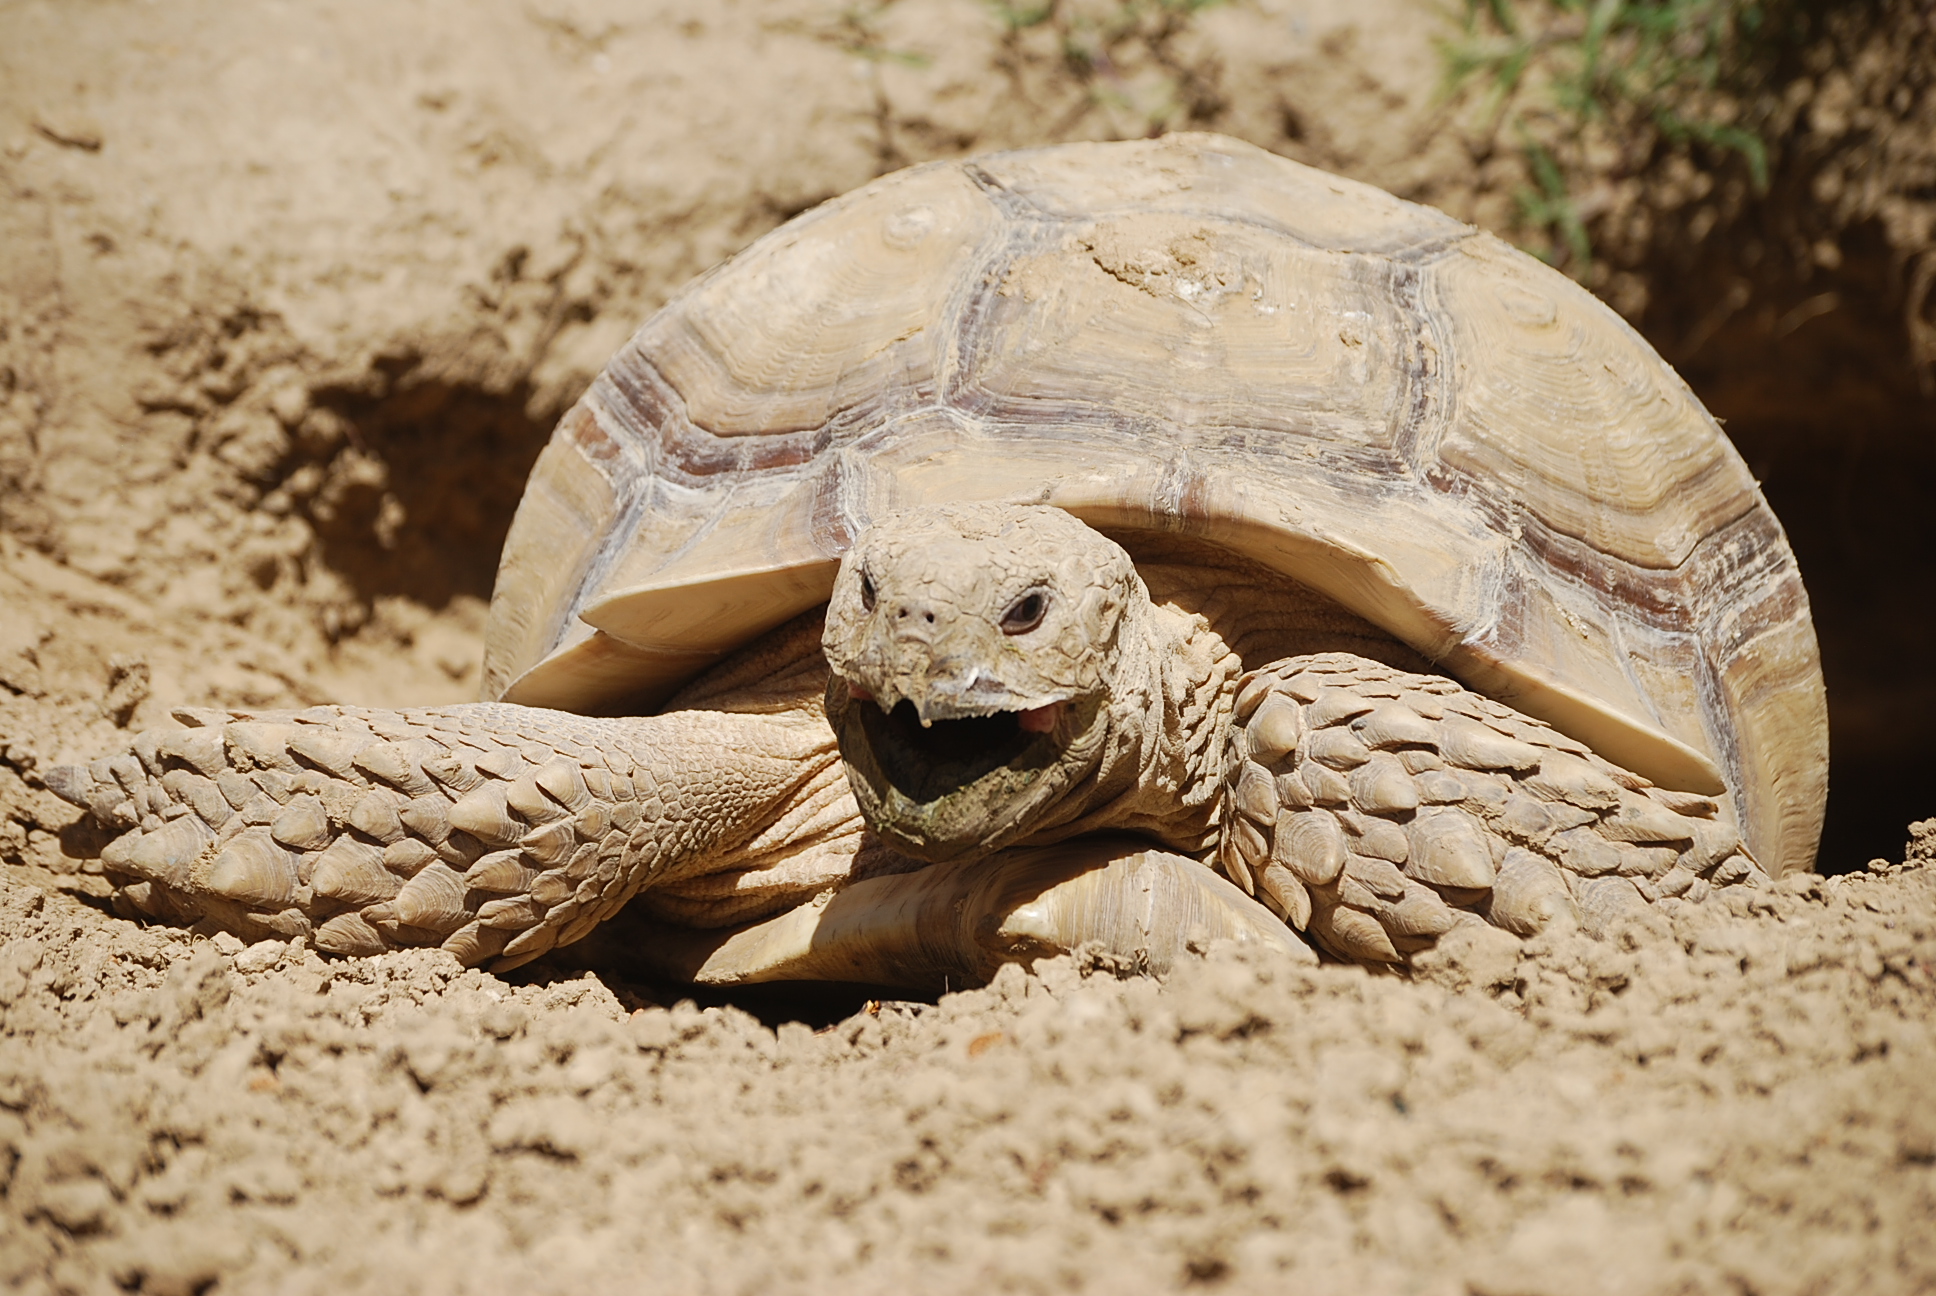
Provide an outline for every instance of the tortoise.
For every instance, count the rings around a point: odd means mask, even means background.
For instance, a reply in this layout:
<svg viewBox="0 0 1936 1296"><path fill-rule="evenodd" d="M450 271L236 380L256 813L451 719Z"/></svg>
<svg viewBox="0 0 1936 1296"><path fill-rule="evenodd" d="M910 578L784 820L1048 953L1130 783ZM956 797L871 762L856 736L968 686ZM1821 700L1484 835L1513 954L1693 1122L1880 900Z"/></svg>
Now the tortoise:
<svg viewBox="0 0 1936 1296"><path fill-rule="evenodd" d="M101 853L124 910L357 955L428 944L504 971L593 932L667 973L710 983L817 977L915 987L972 982L1005 962L1089 946L1159 972L1184 950L1224 939L1402 969L1455 932L1603 929L1647 905L1689 903L1813 864L1826 788L1824 696L1806 596L1783 531L1722 431L1668 366L1614 313L1557 271L1446 215L1223 137L1036 148L902 170L797 217L695 282L640 329L560 422L533 469L502 555L485 642L483 703L423 710L188 711L111 757L50 772L47 785L120 834Z"/></svg>

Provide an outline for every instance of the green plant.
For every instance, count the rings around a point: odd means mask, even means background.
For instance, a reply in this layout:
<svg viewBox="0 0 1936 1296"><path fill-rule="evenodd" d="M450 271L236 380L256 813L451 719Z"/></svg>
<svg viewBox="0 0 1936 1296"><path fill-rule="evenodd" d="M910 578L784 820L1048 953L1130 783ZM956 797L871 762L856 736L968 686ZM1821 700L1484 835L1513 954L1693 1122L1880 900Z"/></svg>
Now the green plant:
<svg viewBox="0 0 1936 1296"><path fill-rule="evenodd" d="M1464 37L1444 47L1449 91L1482 83L1492 130L1510 133L1534 183L1518 194L1522 221L1544 240L1530 249L1585 280L1592 269L1592 246L1570 178L1589 141L1599 141L1627 171L1643 166L1661 145L1704 151L1715 166L1738 158L1757 193L1768 186L1768 151L1762 137L1740 121L1731 85L1753 61L1772 0L1466 0Z"/></svg>
<svg viewBox="0 0 1936 1296"><path fill-rule="evenodd" d="M1065 69L1085 91L1086 107L1100 107L1122 121L1139 121L1145 134L1157 134L1189 116L1194 101L1203 98L1194 73L1173 54L1172 47L1198 13L1221 4L1221 0L1012 0L987 0L1012 44L1025 33L1046 29L1053 34Z"/></svg>

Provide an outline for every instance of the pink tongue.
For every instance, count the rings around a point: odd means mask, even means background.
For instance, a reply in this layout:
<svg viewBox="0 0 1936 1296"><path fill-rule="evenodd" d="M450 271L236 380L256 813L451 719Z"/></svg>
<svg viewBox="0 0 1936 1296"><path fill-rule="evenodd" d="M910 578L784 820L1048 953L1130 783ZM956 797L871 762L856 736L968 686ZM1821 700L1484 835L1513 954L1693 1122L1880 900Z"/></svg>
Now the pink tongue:
<svg viewBox="0 0 1936 1296"><path fill-rule="evenodd" d="M1056 702L1044 706L1023 711L1019 715L1019 726L1023 731L1033 733L1047 733L1052 731L1059 719L1064 702Z"/></svg>

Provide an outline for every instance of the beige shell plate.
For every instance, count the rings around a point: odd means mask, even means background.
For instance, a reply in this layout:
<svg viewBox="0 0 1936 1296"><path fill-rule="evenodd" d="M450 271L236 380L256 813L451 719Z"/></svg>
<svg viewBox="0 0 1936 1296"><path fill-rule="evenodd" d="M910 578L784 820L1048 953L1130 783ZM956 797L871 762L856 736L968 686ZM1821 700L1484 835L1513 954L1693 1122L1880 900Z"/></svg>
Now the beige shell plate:
<svg viewBox="0 0 1936 1296"><path fill-rule="evenodd" d="M1568 732L1612 759L1675 789L1733 794L1745 837L1771 872L1812 862L1826 788L1825 709L1814 636L1793 554L1743 462L1682 382L1620 318L1565 277L1450 217L1224 138L1187 134L1143 143L1066 145L898 172L796 219L701 279L643 327L560 424L534 472L506 546L487 641L486 696L578 710L647 709L708 661L826 598L840 553L870 520L901 507L966 498L1057 503L1102 529L1172 529L1220 544L1294 576L1375 621L1468 684Z"/></svg>

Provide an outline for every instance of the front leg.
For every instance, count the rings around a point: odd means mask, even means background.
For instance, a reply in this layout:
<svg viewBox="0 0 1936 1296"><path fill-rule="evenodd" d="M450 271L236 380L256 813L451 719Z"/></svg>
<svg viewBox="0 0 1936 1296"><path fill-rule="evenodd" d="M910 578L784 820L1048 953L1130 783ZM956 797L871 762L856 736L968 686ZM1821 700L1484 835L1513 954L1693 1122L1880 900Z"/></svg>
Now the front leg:
<svg viewBox="0 0 1936 1296"><path fill-rule="evenodd" d="M832 733L818 713L769 715L692 710L642 718L598 719L501 703L399 711L336 707L272 713L176 712L192 729L144 732L120 755L48 771L47 786L121 834L101 854L123 906L149 916L211 923L246 937L305 937L325 951L365 955L403 946L441 945L464 962L506 970L581 937L645 887L691 876L774 825L793 802L839 774Z"/></svg>
<svg viewBox="0 0 1936 1296"><path fill-rule="evenodd" d="M1482 920L1526 937L1559 920L1597 930L1651 901L1671 896L1701 901L1713 887L1767 881L1714 800L1657 788L1549 727L1443 678L1412 674L1346 653L1285 659L1246 677L1238 694L1226 773L1219 865L1228 876L1334 955L1359 962L1402 963L1460 923Z"/></svg>

